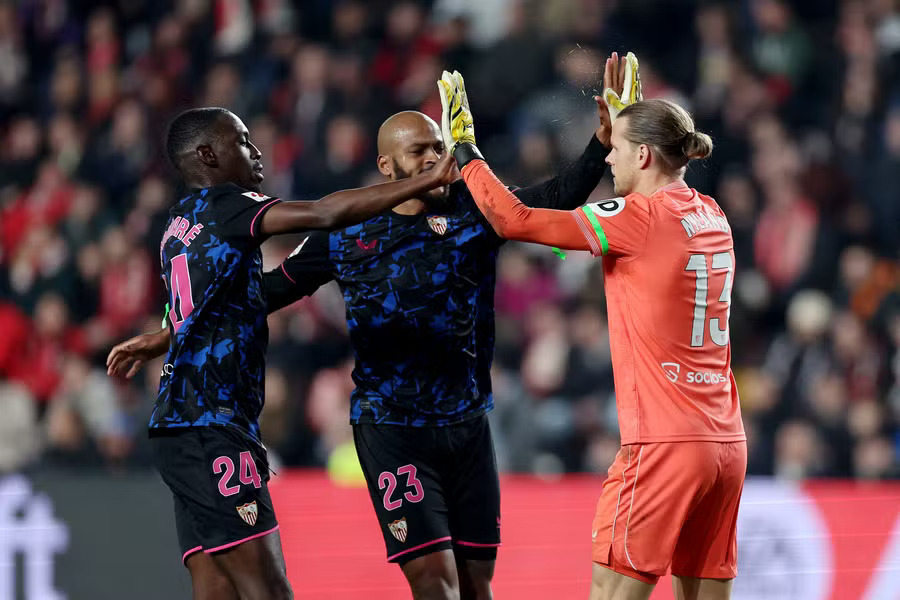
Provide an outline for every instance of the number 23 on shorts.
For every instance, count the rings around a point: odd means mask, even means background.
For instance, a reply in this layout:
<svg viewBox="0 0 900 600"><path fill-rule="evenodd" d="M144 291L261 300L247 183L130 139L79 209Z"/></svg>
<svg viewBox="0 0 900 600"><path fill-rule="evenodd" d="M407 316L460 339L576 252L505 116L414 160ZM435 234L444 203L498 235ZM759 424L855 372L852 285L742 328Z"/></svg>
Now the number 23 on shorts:
<svg viewBox="0 0 900 600"><path fill-rule="evenodd" d="M408 464L397 468L396 477L392 471L383 471L378 478L378 485L380 490L385 490L383 497L383 505L386 510L391 511L396 509L403 505L403 498L412 503L416 503L421 502L424 497L424 490L420 481L416 476L417 469L413 464ZM400 498L392 499L397 488L398 484L397 476L406 476L406 485L407 489L412 488L412 491L405 491Z"/></svg>

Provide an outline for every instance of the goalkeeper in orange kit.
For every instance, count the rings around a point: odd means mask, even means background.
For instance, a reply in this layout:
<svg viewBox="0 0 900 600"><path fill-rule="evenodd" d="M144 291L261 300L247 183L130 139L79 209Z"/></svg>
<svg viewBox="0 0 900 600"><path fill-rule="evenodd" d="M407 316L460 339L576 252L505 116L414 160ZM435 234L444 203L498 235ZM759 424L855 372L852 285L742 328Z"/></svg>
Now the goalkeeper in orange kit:
<svg viewBox="0 0 900 600"><path fill-rule="evenodd" d="M648 598L658 580L671 566L677 599L728 599L736 572L736 521L746 468L747 450L737 391L732 373L728 320L734 269L733 239L728 221L715 201L684 184L684 173L689 160L707 157L713 149L710 137L695 130L691 116L676 104L661 100L641 100L637 61L631 53L625 61L607 60L606 79L621 82L622 96L607 90L597 103L608 103L613 120L610 155L606 159L614 176L616 197L569 211L528 208L519 202L493 174L475 146L474 128L462 76L445 72L439 86L443 103L442 133L480 210L500 237L591 252L602 260L609 318L610 340L622 447L608 473L591 528L593 548L592 600L635 600Z"/></svg>

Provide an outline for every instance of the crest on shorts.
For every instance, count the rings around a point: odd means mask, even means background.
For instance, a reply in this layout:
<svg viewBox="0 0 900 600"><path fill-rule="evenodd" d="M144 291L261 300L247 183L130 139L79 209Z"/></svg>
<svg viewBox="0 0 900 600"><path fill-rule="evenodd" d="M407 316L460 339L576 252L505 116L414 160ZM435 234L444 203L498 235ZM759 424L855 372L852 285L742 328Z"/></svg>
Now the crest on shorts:
<svg viewBox="0 0 900 600"><path fill-rule="evenodd" d="M444 235L447 230L447 218L443 216L427 216L427 222L430 228L434 231L440 235Z"/></svg>
<svg viewBox="0 0 900 600"><path fill-rule="evenodd" d="M387 525L392 535L401 542L405 542L407 538L408 528L406 519L404 517Z"/></svg>
<svg viewBox="0 0 900 600"><path fill-rule="evenodd" d="M236 508L239 515L247 524L252 526L256 524L258 516L258 508L256 500L251 502L237 507Z"/></svg>

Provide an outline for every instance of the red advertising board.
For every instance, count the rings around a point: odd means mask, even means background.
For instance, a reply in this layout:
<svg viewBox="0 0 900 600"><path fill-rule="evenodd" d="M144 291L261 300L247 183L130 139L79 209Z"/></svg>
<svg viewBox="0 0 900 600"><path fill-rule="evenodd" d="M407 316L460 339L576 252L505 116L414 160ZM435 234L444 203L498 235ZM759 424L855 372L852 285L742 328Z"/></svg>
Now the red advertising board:
<svg viewBox="0 0 900 600"><path fill-rule="evenodd" d="M809 483L802 485L751 479L746 485L739 524L739 574L733 599L802 600L900 600L900 484ZM346 599L368 597L389 600L410 598L399 568L385 562L384 545L365 487L336 487L320 472L287 472L273 480L272 492L279 517L289 574L298 598ZM497 598L542 599L587 598L590 568L590 523L602 482L595 477L568 477L551 483L528 477L509 476L502 480L502 540L494 587ZM668 578L659 585L653 599L672 599Z"/></svg>

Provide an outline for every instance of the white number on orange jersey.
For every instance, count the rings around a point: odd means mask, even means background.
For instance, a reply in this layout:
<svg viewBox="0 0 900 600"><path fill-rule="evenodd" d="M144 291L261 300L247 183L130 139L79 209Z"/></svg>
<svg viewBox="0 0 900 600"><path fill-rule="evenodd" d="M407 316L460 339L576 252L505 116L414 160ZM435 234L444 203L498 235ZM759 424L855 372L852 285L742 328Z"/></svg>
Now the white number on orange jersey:
<svg viewBox="0 0 900 600"><path fill-rule="evenodd" d="M696 281L695 296L691 334L691 347L700 347L704 345L706 314L708 304L709 276L707 266L707 258L705 254L692 254L684 270L696 272ZM723 328L720 318L714 318L709 321L710 336L714 344L718 346L726 346L729 340L728 329L728 318L730 311L731 294L734 266L730 252L722 252L711 255L711 271L726 270L724 285L718 300L726 304L726 316Z"/></svg>

